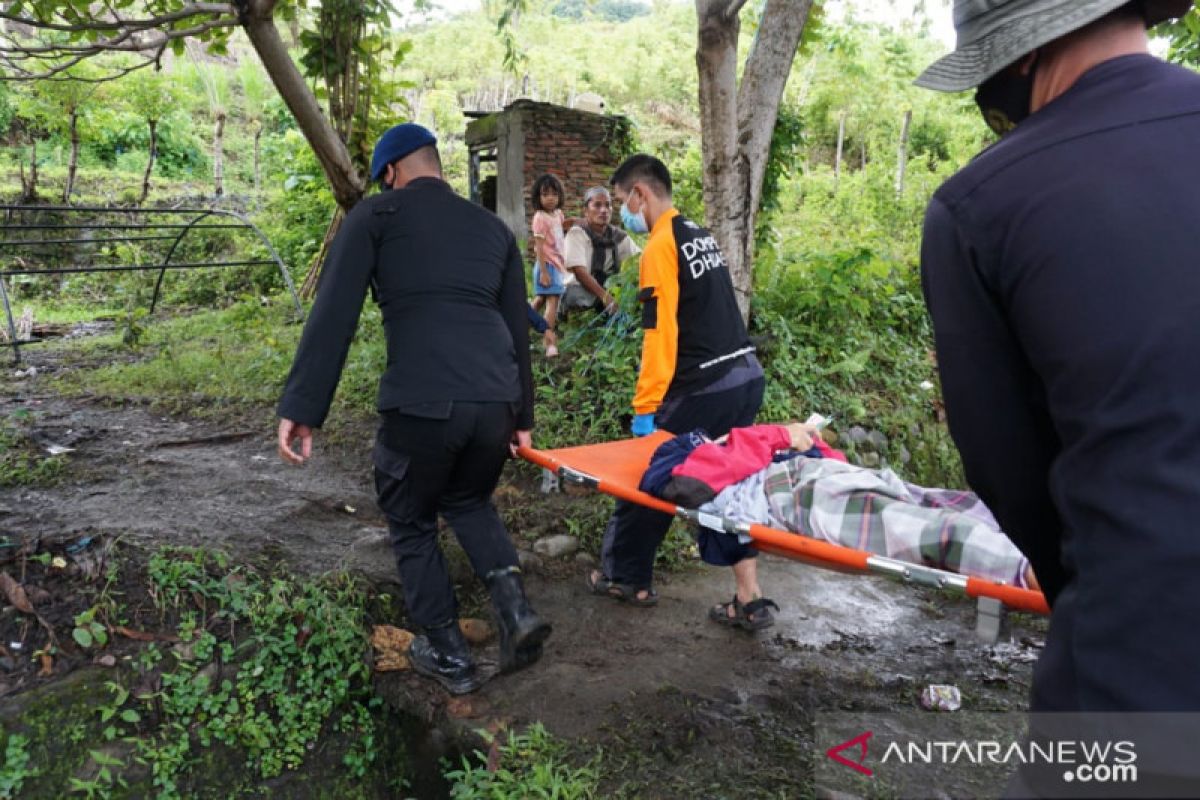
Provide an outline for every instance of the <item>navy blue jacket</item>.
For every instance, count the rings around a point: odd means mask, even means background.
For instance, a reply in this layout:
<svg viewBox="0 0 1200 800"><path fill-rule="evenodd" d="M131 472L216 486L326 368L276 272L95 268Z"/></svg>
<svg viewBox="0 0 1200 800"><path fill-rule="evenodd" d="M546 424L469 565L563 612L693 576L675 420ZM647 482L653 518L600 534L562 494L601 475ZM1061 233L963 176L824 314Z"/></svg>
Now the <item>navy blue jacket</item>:
<svg viewBox="0 0 1200 800"><path fill-rule="evenodd" d="M1048 646L1035 677L1034 710L1200 710L1200 638L1192 628L1200 614L1200 76L1147 55L1131 55L1100 63L942 186L928 207L922 253L923 286L933 320L948 421L970 483L1034 566L1054 611Z"/></svg>
<svg viewBox="0 0 1200 800"><path fill-rule="evenodd" d="M533 395L523 263L512 233L496 216L454 193L447 183L435 178L418 178L399 190L385 192L363 200L347 215L325 261L320 289L302 337L278 410L279 416L312 426L320 426L327 415L369 285L381 309L387 344L387 365L379 386L378 410L409 410L422 416L448 417L452 401L511 402L518 405L517 429L530 429L533 424Z"/></svg>

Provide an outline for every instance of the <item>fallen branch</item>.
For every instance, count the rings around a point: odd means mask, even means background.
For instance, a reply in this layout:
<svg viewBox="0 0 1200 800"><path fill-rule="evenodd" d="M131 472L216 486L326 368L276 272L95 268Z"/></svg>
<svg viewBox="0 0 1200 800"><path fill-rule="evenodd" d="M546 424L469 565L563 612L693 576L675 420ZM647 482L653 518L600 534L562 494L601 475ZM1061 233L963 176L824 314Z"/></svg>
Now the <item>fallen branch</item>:
<svg viewBox="0 0 1200 800"><path fill-rule="evenodd" d="M259 435L258 431L218 434L190 439L166 441L152 444L150 448L170 448L229 443L239 441Z"/></svg>

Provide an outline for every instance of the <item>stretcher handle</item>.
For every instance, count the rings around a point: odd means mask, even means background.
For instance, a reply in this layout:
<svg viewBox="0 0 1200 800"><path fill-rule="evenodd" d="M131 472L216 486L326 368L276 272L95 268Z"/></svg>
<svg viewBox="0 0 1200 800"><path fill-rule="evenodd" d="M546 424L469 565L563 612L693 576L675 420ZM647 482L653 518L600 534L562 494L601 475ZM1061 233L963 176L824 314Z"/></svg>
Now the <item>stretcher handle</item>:
<svg viewBox="0 0 1200 800"><path fill-rule="evenodd" d="M1000 584L975 577L969 577L965 591L968 596L975 597L989 597L999 600L1012 609L1047 615L1052 612L1044 596L1041 592L1009 585Z"/></svg>

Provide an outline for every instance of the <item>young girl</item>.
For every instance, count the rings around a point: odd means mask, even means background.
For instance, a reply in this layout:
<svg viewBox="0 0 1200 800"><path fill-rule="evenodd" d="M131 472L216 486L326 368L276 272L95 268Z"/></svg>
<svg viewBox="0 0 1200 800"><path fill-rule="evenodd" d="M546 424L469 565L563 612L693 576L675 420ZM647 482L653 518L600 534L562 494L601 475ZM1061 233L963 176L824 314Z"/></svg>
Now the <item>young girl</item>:
<svg viewBox="0 0 1200 800"><path fill-rule="evenodd" d="M539 311L544 302L546 308L545 317L548 327L543 335L546 357L558 356L555 328L560 297L564 293L565 262L563 255L563 206L564 193L562 185L556 177L550 174L543 174L534 181L531 192L531 203L535 211L531 226L534 240L535 262L533 269L533 281L535 296L532 306Z"/></svg>

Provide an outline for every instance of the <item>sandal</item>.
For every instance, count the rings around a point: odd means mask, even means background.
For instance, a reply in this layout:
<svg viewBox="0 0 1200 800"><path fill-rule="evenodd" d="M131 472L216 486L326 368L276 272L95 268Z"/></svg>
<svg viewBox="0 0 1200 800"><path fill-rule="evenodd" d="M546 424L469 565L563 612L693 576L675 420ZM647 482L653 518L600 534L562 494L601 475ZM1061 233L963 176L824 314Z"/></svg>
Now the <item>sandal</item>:
<svg viewBox="0 0 1200 800"><path fill-rule="evenodd" d="M774 616L770 609L779 610L778 604L767 598L760 598L745 604L741 603L736 596L730 602L719 604L709 610L709 619L723 625L740 628L747 631L755 631L764 629L774 624ZM732 617L729 613L731 607L735 612Z"/></svg>
<svg viewBox="0 0 1200 800"><path fill-rule="evenodd" d="M592 594L604 596L639 607L652 607L658 604L658 594L651 586L637 587L630 584L617 583L611 580L598 571L591 571L587 577L587 586ZM646 592L646 597L639 597L639 592Z"/></svg>

